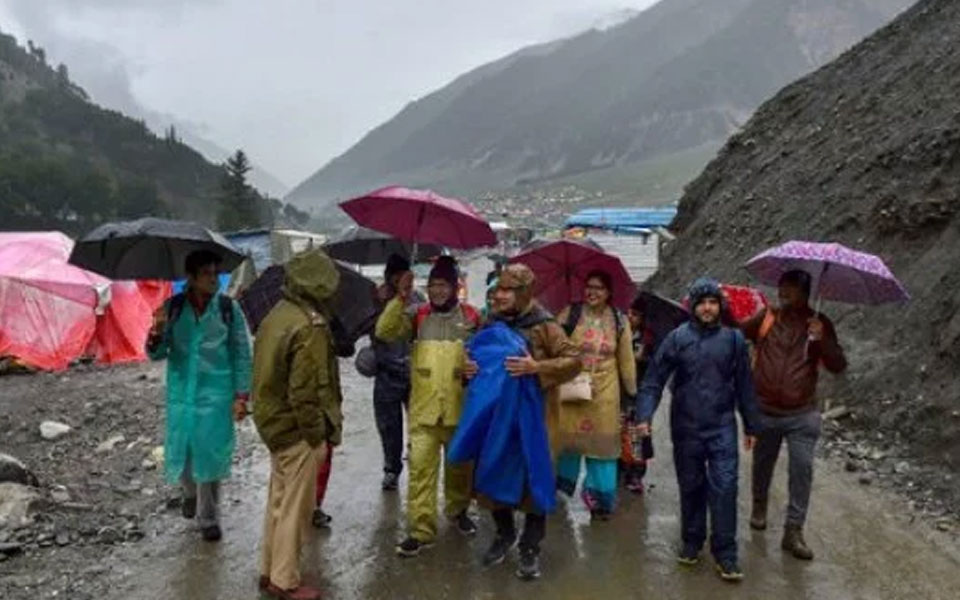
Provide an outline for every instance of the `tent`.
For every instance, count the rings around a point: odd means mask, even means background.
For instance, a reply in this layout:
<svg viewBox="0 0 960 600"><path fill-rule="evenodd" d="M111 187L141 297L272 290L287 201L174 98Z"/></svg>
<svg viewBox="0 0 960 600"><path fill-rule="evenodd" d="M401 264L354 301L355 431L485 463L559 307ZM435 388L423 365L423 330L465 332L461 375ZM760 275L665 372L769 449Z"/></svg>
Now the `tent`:
<svg viewBox="0 0 960 600"><path fill-rule="evenodd" d="M61 232L31 232L27 233L0 233L0 356L10 356L31 367L46 370L62 370L82 356L92 355L101 362L112 363L143 359L143 344L150 326L153 311L169 294L169 288L156 290L156 284L141 282L116 282L67 263L74 242Z"/></svg>

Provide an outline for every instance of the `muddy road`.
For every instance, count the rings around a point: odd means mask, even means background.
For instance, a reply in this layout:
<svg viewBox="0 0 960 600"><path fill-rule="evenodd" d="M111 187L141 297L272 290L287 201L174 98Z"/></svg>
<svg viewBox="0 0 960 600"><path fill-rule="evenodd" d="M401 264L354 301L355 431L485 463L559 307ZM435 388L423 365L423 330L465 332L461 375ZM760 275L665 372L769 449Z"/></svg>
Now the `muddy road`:
<svg viewBox="0 0 960 600"><path fill-rule="evenodd" d="M709 559L692 569L678 567L673 559L678 532L678 501L666 423L658 424L657 457L647 478L651 488L644 497L622 496L618 514L609 522L592 524L579 500L564 504L550 520L543 550L543 577L535 583L521 583L513 574L515 558L491 569L481 568L480 557L493 535L488 516L480 511L481 534L468 540L444 523L436 546L417 559L399 559L393 547L402 534L404 494L380 492L381 454L372 414L371 382L356 375L349 360L343 364L346 426L344 445L336 451L326 509L334 518L332 530L314 532L306 551L305 580L319 585L330 599L580 598L623 597L644 598L854 598L955 598L960 585L960 554L951 539L911 520L905 500L859 484L857 478L832 461L820 461L807 537L818 558L807 564L783 555L779 547L785 483L784 468L779 469L768 532L757 534L747 528L749 456L742 461L740 542L745 581L737 587L717 579ZM176 510L158 510L143 517L144 538L106 547L95 545L35 551L0 563L0 595L9 599L54 597L161 600L255 599L260 532L268 460L248 420L239 435L240 457L224 493L224 541L212 545L201 541L192 524L179 518ZM110 378L119 378L130 388L155 379L159 366L70 374L71 383L34 393L28 379L0 383L0 393L18 389L20 402L44 403L53 394L69 394L88 385L110 386ZM153 385L135 402L161 403L162 385ZM177 494L157 481L158 493L152 505Z"/></svg>

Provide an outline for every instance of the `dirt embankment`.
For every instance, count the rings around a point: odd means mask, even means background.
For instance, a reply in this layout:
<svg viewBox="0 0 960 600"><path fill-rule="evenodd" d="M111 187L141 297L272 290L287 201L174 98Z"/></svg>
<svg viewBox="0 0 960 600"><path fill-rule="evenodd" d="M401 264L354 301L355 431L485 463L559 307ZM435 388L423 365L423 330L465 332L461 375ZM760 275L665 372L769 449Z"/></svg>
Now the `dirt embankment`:
<svg viewBox="0 0 960 600"><path fill-rule="evenodd" d="M891 471L905 459L922 466L903 480L919 490L918 498L937 495L952 512L960 512L960 486L944 475L960 467L960 284L960 106L960 3L953 0L922 0L900 18L829 65L790 86L761 107L744 129L732 138L700 176L687 187L675 226L680 236L665 249L663 267L651 286L678 295L693 277L707 273L729 281L750 282L741 265L758 251L791 239L838 241L882 256L914 296L907 306L874 308L831 304L825 310L836 322L851 359L851 370L842 378L824 378L824 396L851 407L860 441L874 450L850 449L854 469L863 454L896 457Z"/></svg>

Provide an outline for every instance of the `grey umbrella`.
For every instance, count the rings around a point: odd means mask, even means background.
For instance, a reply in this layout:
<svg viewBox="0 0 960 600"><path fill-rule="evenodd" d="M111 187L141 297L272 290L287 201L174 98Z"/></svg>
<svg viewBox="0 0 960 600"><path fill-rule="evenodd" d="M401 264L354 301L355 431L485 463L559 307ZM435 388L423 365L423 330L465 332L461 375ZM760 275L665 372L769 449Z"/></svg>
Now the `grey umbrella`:
<svg viewBox="0 0 960 600"><path fill-rule="evenodd" d="M178 280L186 277L184 261L189 254L198 250L208 250L220 256L222 260L220 267L222 272L231 272L246 258L226 238L196 223L153 218L144 218L133 221L108 223L96 228L76 243L69 259L70 263L113 279L125 280L136 279L153 279Z"/></svg>
<svg viewBox="0 0 960 600"><path fill-rule="evenodd" d="M413 262L423 262L433 257L443 254L443 247L433 244L415 244L404 242L389 235L358 226L351 226L338 236L325 245L324 249L331 258L354 264L365 265L385 264L393 253L409 259ZM412 256L416 247L416 257Z"/></svg>

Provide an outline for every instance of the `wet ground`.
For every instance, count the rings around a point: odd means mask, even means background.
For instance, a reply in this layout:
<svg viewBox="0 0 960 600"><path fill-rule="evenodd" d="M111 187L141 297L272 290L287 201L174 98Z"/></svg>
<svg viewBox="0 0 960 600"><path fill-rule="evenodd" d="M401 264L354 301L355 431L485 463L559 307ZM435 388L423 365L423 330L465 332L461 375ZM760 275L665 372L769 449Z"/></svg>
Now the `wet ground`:
<svg viewBox="0 0 960 600"><path fill-rule="evenodd" d="M771 529L764 533L751 533L746 525L748 495L741 485L741 551L746 580L738 587L718 580L709 559L692 569L677 566L673 555L678 534L678 502L666 426L660 423L656 459L648 477L651 488L645 497L624 496L617 516L610 522L592 524L578 500L565 505L550 519L543 549L543 578L533 583L522 583L513 576L515 557L491 569L481 568L480 556L492 537L492 527L483 513L480 534L474 539L465 539L444 523L436 546L417 559L399 559L393 547L403 530L403 493L382 493L379 488L381 457L370 401L371 385L345 364L346 432L343 446L336 453L326 510L334 516L333 529L315 533L305 550L305 580L320 586L330 599L579 598L753 598L802 599L956 598L960 583L960 555L948 539L909 522L902 499L887 498L830 463L820 462L807 537L818 558L807 564L783 555L779 547L785 481L781 464L771 514ZM255 599L259 542L267 468L266 455L259 449L239 465L226 490L223 543L205 544L185 522L168 513L162 516L158 534L139 543L118 548L108 560L106 599ZM242 443L257 444L249 422L241 436ZM747 457L741 466L745 477L750 462Z"/></svg>

